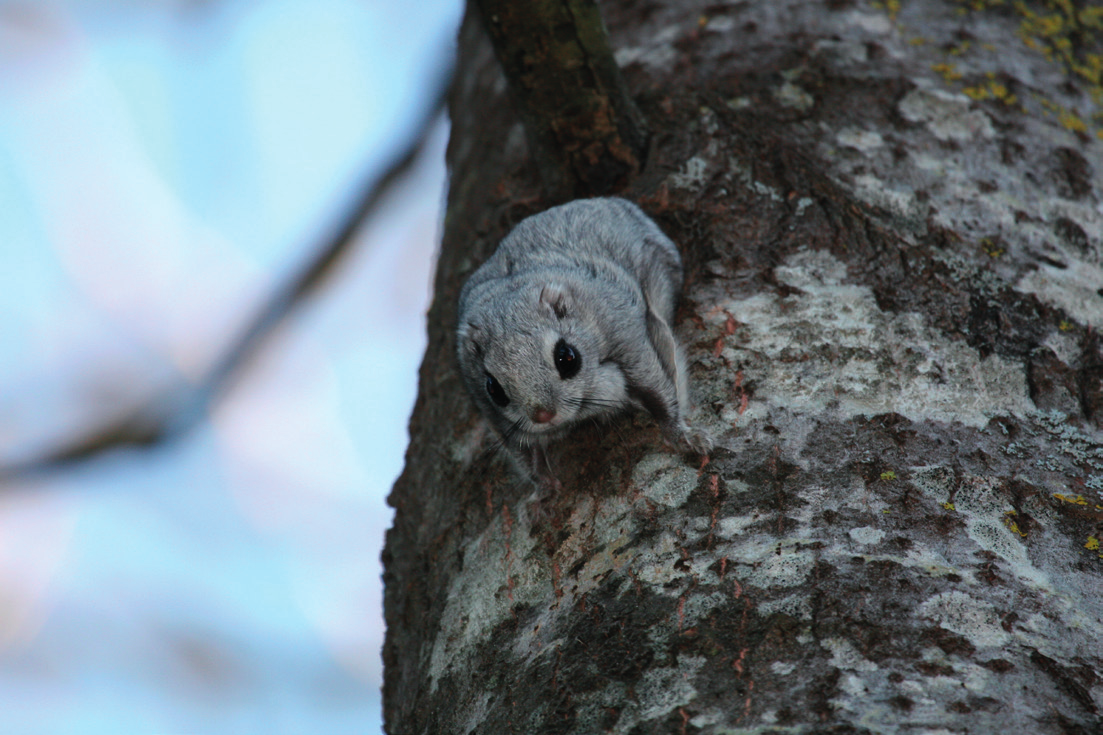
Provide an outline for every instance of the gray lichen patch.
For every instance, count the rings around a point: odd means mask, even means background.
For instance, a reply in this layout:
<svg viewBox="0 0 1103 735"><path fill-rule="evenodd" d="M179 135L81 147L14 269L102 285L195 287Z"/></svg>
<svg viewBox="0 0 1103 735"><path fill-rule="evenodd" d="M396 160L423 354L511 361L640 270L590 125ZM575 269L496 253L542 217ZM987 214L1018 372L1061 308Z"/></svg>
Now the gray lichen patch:
<svg viewBox="0 0 1103 735"><path fill-rule="evenodd" d="M721 365L739 366L764 402L750 402L743 419L764 417L768 407L788 408L808 416L820 413L837 418L895 412L915 420L949 421L980 427L997 414L1026 414L1032 410L1022 366L992 354L983 359L975 350L926 325L920 315L887 313L879 309L870 288L844 282L845 265L826 252L805 251L793 255L774 271L778 280L794 289L789 295L763 294L741 299L730 299L710 286L693 295L698 301L717 304L704 315L706 323L718 331L732 318L741 325L734 337L726 341L711 373L712 380L723 381L729 374Z"/></svg>
<svg viewBox="0 0 1103 735"><path fill-rule="evenodd" d="M924 125L935 138L944 141L966 142L978 138L992 138L995 133L989 117L981 110L972 108L972 102L967 96L937 88L917 88L905 96L897 106L902 117L910 122Z"/></svg>
<svg viewBox="0 0 1103 735"><path fill-rule="evenodd" d="M684 163L680 170L672 174L669 178L670 185L675 188L692 189L702 186L710 174L712 159L715 155L715 146L713 148L691 158Z"/></svg>
<svg viewBox="0 0 1103 735"><path fill-rule="evenodd" d="M762 518L761 514L755 513L756 514L741 516L729 516L722 518L719 522L719 527L718 534L721 538L728 539L734 536L742 533L749 527L756 523L761 522Z"/></svg>
<svg viewBox="0 0 1103 735"><path fill-rule="evenodd" d="M853 179L854 193L862 200L889 213L897 218L910 219L917 219L924 213L921 209L913 191L910 187L897 188L893 183L878 178L871 174L860 174Z"/></svg>
<svg viewBox="0 0 1103 735"><path fill-rule="evenodd" d="M798 586L802 584L808 579L815 561L812 553L789 549L779 552L770 552L756 561L756 566L744 577L748 583L763 588L780 589Z"/></svg>
<svg viewBox="0 0 1103 735"><path fill-rule="evenodd" d="M863 153L872 151L880 148L884 146L884 139L882 135L875 131L868 131L851 128L846 128L836 134L836 141L840 146L852 148Z"/></svg>
<svg viewBox="0 0 1103 735"><path fill-rule="evenodd" d="M821 645L832 654L829 664L843 670L858 672L868 672L877 671L879 667L874 663L864 658L849 640L833 637L821 640Z"/></svg>
<svg viewBox="0 0 1103 735"><path fill-rule="evenodd" d="M780 87L775 90L775 97L781 105L801 111L809 110L814 103L814 97L798 85L790 81L786 81Z"/></svg>
<svg viewBox="0 0 1103 735"><path fill-rule="evenodd" d="M462 666L468 655L484 642L495 628L511 617L515 605L531 604L543 599L543 584L537 569L520 562L533 552L535 545L527 533L506 533L503 528L508 523L500 519L489 527L494 531L468 543L465 568L453 581L448 591L448 599L441 621L441 631L433 643L429 671L431 686L434 691L443 676L456 673L454 666Z"/></svg>
<svg viewBox="0 0 1103 735"><path fill-rule="evenodd" d="M764 617L780 613L795 620L812 621L814 612L812 601L807 594L795 594L782 598L763 601L756 606L757 613Z"/></svg>
<svg viewBox="0 0 1103 735"><path fill-rule="evenodd" d="M634 725L639 721L645 721L657 718L692 700L696 694L692 679L705 663L706 658L698 656L678 656L675 666L655 669L646 673L640 685L639 701L645 703L635 708L637 712L629 712L621 719ZM613 729L615 733L628 733L629 727Z"/></svg>
<svg viewBox="0 0 1103 735"><path fill-rule="evenodd" d="M976 580L972 571L961 566L953 564L945 555L937 551L929 544L925 542L914 543L902 559L898 559L903 565L917 570L923 574L932 578L960 578L968 584L973 584Z"/></svg>
<svg viewBox="0 0 1103 735"><path fill-rule="evenodd" d="M1027 553L1021 533L1015 530L1014 518L1016 512L1005 496L998 492L1002 483L1001 479L996 477L965 477L955 493L955 509L964 516L970 538L981 548L997 555L1006 562L1010 571L1024 583L1040 588L1043 592L1051 592L1052 588L1046 575L1034 566Z"/></svg>
<svg viewBox="0 0 1103 735"><path fill-rule="evenodd" d="M861 544L866 545L875 545L880 543L886 535L884 531L868 526L857 527L852 529L847 533L852 539Z"/></svg>
<svg viewBox="0 0 1103 735"><path fill-rule="evenodd" d="M1034 270L1024 275L1015 286L1016 290L1033 294L1043 301L1064 310L1079 323L1098 329L1103 329L1103 297L1099 293L1103 279L1103 267L1080 259L1068 258L1071 262L1060 268L1042 263Z"/></svg>
<svg viewBox="0 0 1103 735"><path fill-rule="evenodd" d="M994 607L963 592L955 590L935 595L920 605L917 615L921 618L933 621L942 627L965 637L977 648L990 648L1003 646L1008 642L1010 635L1001 627L999 614Z"/></svg>
<svg viewBox="0 0 1103 735"><path fill-rule="evenodd" d="M636 465L633 475L633 482L640 486L645 497L662 506L676 508L681 506L696 487L698 480L698 475L696 471L680 463L676 457L670 454L653 453L646 456Z"/></svg>
<svg viewBox="0 0 1103 735"><path fill-rule="evenodd" d="M636 495L618 494L599 501L592 497L580 497L566 520L567 533L550 559L532 531L526 500L514 521L507 512L486 527L483 533L466 545L463 568L452 580L439 631L431 650L430 675L434 690L442 679L459 675L464 665L501 627L516 624L518 610L535 610L526 623L534 634L519 638L509 654L521 666L540 660L562 643L562 630L576 603L598 588L607 575L621 573L629 565L641 586L676 598L681 594L678 583L687 576L679 564L686 556L677 536L666 531L639 543L641 517L655 509L677 510L697 486L698 472L679 463L674 455L654 453L637 465L632 482L642 490ZM724 596L714 593L684 598L676 626L689 626L720 604Z"/></svg>

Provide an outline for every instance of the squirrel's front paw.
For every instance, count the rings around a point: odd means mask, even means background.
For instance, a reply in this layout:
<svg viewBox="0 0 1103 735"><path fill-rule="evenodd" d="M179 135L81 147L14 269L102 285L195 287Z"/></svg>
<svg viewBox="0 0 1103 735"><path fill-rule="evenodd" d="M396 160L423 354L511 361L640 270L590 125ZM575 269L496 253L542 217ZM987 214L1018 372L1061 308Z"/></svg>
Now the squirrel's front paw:
<svg viewBox="0 0 1103 735"><path fill-rule="evenodd" d="M712 450L714 445L711 437L708 433L690 427L683 422L665 432L667 441L674 447L680 450L687 450L699 455L707 455Z"/></svg>

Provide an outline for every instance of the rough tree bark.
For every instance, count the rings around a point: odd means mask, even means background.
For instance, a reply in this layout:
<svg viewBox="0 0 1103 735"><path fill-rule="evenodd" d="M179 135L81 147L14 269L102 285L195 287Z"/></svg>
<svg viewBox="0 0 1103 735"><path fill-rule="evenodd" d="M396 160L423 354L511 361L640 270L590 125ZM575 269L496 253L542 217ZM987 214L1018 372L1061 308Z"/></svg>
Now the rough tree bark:
<svg viewBox="0 0 1103 735"><path fill-rule="evenodd" d="M595 0L532 0L522 3L511 0L477 0L473 1L488 32L523 121L533 159L537 163L549 200L608 194L623 187L639 170L646 159L647 133L643 119L630 96L609 47L607 35Z"/></svg>
<svg viewBox="0 0 1103 735"><path fill-rule="evenodd" d="M768 0L730 4L608 1L602 7L620 65L654 135L650 158L625 195L641 203L683 249L690 274L677 328L688 349L697 401L693 420L715 435L718 446L704 465L669 451L646 416L627 416L609 431L583 429L562 449L558 465L563 486L545 524L530 523L527 489L484 452L491 440L463 393L453 360L455 303L461 284L515 222L545 206L497 63L478 23L469 16L462 27L449 159L452 182L406 469L390 496L397 513L386 547L385 717L388 733L990 732L1093 733L1103 727L1103 496L1103 145L1100 129L1101 12L1087 3L895 2Z"/></svg>

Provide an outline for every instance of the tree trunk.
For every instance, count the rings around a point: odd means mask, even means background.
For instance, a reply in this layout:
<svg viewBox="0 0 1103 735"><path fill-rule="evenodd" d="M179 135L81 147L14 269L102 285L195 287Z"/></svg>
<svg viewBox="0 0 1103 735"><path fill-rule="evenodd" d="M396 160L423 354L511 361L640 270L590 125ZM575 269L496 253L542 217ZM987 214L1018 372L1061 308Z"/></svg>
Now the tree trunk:
<svg viewBox="0 0 1103 735"><path fill-rule="evenodd" d="M491 47L470 12L461 32L450 148L451 188L406 469L390 496L397 514L386 544L385 720L389 733L998 732L1099 733L1103 703L1103 341L1103 148L1092 100L1100 101L1101 14L1087 3L887 2L773 0L667 5L616 0L601 5L618 61L652 131L651 155L627 191L683 249L689 278L676 329L686 345L697 406L690 419L718 442L705 464L670 451L646 415L626 416L607 431L581 429L560 448L557 466L563 486L542 523L532 523L528 488L512 477L462 388L453 357L456 298L463 282L516 221L547 206Z"/></svg>

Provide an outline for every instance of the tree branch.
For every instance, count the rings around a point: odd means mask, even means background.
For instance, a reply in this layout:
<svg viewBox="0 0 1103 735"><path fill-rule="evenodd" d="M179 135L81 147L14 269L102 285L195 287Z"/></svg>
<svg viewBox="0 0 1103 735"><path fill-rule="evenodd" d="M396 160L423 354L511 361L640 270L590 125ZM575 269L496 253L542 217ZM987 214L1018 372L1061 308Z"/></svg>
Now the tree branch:
<svg viewBox="0 0 1103 735"><path fill-rule="evenodd" d="M613 56L600 12L594 0L536 0L524 4L505 0L475 0L522 116L532 152L550 195L556 199L610 193L621 188L643 166L648 136L645 121L633 102Z"/></svg>
<svg viewBox="0 0 1103 735"><path fill-rule="evenodd" d="M366 182L361 193L334 233L323 241L317 251L298 273L274 290L239 336L198 383L152 400L67 445L30 460L0 466L0 482L19 478L72 465L120 447L153 447L179 437L190 431L225 393L243 366L272 332L311 292L315 291L356 243L356 234L374 213L380 201L411 168L425 146L434 125L444 110L453 72L448 68L437 83L437 91L422 115L409 142L393 156L381 175Z"/></svg>

